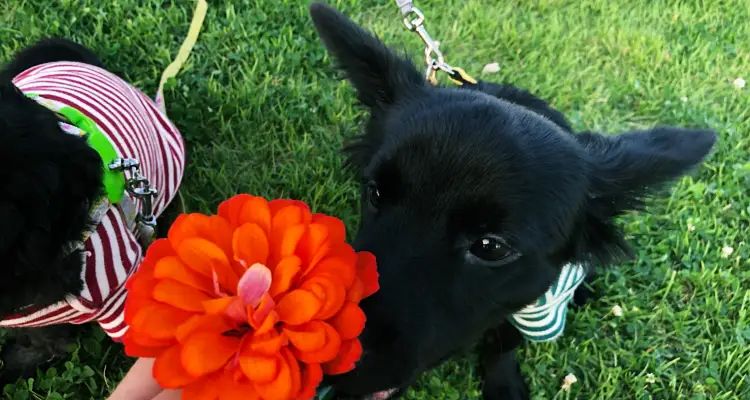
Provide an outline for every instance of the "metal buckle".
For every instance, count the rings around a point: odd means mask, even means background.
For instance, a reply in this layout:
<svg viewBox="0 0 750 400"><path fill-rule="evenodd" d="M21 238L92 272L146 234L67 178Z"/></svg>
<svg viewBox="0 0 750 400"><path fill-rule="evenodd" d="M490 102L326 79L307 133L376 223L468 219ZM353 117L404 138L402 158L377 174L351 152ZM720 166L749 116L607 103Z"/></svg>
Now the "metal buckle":
<svg viewBox="0 0 750 400"><path fill-rule="evenodd" d="M446 72L453 81L458 84L471 83L476 84L475 80L459 68L455 68L445 62L443 54L439 49L439 43L432 39L424 26L425 16L420 10L412 5L410 1L406 2L402 5L397 2L404 16L403 22L408 30L417 33L425 44L425 59L426 67L425 78L433 84L437 84L436 75L438 70Z"/></svg>
<svg viewBox="0 0 750 400"><path fill-rule="evenodd" d="M117 158L108 166L112 170L121 172L125 175L126 183L126 190L134 197L141 200L141 208L137 213L136 218L136 222L143 224L154 229L157 227L156 218L153 212L153 207L156 196L158 192L151 184L147 178L141 174L139 161L137 159Z"/></svg>

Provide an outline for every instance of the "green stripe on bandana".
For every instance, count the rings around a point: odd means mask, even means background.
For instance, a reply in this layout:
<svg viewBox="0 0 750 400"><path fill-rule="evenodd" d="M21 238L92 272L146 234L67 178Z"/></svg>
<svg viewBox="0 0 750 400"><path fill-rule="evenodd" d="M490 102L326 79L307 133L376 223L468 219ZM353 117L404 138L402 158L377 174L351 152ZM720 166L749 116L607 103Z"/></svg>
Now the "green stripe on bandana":
<svg viewBox="0 0 750 400"><path fill-rule="evenodd" d="M535 342L542 342L556 340L562 333L565 326L567 307L572 298L575 291L584 280L586 276L585 269L580 265L573 265L569 264L563 267L557 280L544 295L534 303L527 306L510 317L510 321L520 332L525 339Z"/></svg>
<svg viewBox="0 0 750 400"><path fill-rule="evenodd" d="M87 134L87 142L100 156L102 160L104 172L104 177L103 182L108 199L111 204L116 204L120 203L124 195L126 187L125 176L119 171L114 171L108 167L113 161L119 157L114 147L107 137L101 132L95 122L78 110L54 101L43 98L37 94L27 93L27 97L33 99L43 106L47 108L68 120L70 124Z"/></svg>

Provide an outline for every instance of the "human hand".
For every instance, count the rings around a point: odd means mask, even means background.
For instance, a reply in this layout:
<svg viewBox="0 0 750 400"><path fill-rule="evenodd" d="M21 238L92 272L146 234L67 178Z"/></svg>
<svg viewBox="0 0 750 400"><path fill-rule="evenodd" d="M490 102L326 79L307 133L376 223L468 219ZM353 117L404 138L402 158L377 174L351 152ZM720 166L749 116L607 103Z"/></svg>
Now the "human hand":
<svg viewBox="0 0 750 400"><path fill-rule="evenodd" d="M181 391L177 390L163 390L154 379L152 373L154 359L140 358L135 363L107 400L180 400L181 396Z"/></svg>

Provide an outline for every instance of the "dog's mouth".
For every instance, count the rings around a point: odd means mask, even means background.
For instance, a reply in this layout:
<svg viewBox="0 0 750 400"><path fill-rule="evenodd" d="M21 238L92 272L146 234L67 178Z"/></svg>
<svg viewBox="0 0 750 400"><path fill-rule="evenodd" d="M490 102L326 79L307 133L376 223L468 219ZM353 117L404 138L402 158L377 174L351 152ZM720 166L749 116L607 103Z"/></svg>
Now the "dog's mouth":
<svg viewBox="0 0 750 400"><path fill-rule="evenodd" d="M394 388L382 391L381 391L365 397L365 400L386 400L394 398L395 399L401 390Z"/></svg>
<svg viewBox="0 0 750 400"><path fill-rule="evenodd" d="M334 393L319 395L318 399L331 400L394 400L398 398L404 391L404 390L396 388L380 391L369 395L363 396L359 396L355 397L342 394L338 393Z"/></svg>

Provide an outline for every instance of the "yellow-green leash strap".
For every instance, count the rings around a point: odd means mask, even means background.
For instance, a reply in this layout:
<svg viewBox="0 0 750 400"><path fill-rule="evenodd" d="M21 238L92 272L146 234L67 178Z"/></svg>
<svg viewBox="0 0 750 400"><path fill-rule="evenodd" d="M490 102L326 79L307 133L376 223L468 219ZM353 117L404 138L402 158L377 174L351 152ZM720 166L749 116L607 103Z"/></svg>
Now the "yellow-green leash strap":
<svg viewBox="0 0 750 400"><path fill-rule="evenodd" d="M204 0L197 0L197 4L193 14L193 17L187 35L180 48L177 55L171 64L163 71L158 88L155 102L166 116L166 112L163 95L163 88L167 80L176 76L189 56L197 40L207 12L207 2Z"/></svg>

